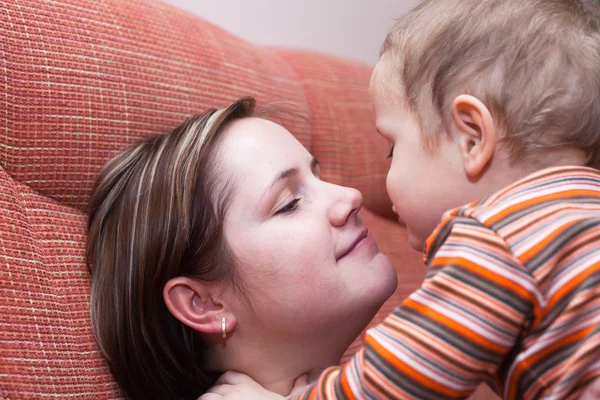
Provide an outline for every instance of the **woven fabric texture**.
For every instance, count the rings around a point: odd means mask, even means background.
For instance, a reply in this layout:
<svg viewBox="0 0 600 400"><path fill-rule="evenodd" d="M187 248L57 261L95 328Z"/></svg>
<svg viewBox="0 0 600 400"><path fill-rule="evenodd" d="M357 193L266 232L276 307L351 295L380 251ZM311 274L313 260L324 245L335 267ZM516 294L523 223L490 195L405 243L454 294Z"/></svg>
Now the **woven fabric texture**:
<svg viewBox="0 0 600 400"><path fill-rule="evenodd" d="M378 321L419 284L424 275L421 256L409 248L399 224L383 217L392 208L385 193L387 143L376 135L367 92L371 67L312 52L258 47L188 13L154 0L0 0L0 398L79 398L110 399L121 396L93 339L88 315L89 279L84 262L86 218L86 206L95 175L110 157L137 139L169 130L191 115L210 107L225 105L243 95L254 95L260 103L289 110L305 118L283 116L284 123L322 163L324 179L361 189L366 199L363 218L380 245L396 264L400 283L397 291L373 322ZM351 355L360 344L360 338L347 352Z"/></svg>

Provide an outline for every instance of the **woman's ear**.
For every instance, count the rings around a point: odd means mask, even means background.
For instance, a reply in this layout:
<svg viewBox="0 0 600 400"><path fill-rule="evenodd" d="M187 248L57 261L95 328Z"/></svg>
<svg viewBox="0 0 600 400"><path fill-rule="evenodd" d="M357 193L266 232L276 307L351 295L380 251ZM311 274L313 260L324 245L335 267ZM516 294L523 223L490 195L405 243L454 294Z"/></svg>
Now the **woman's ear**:
<svg viewBox="0 0 600 400"><path fill-rule="evenodd" d="M491 161L495 153L496 145L496 129L493 118L490 111L480 100L473 96L464 94L458 96L454 101L452 108L453 120L455 126L457 143L459 144L465 170L468 176L476 179L482 175Z"/></svg>
<svg viewBox="0 0 600 400"><path fill-rule="evenodd" d="M221 286L214 284L187 277L177 277L168 281L163 290L163 297L166 305L171 314L182 323L199 332L210 334L216 334L223 335L223 328L227 336L229 335L236 325L235 315L228 308L226 304L219 296L221 293ZM225 318L225 324L223 324L223 318Z"/></svg>

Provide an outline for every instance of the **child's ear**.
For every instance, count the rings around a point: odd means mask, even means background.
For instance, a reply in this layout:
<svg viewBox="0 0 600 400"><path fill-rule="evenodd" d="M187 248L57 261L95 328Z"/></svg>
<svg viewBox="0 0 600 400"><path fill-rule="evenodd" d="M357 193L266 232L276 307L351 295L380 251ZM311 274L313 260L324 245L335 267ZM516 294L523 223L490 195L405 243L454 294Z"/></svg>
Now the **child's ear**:
<svg viewBox="0 0 600 400"><path fill-rule="evenodd" d="M493 118L488 108L478 99L470 95L458 95L454 101L452 108L453 120L455 127L456 139L460 149L463 159L465 171L470 178L477 178L481 176L492 159L494 155L496 146L496 130Z"/></svg>
<svg viewBox="0 0 600 400"><path fill-rule="evenodd" d="M224 300L219 297L221 290L220 286L188 277L181 276L168 281L163 290L163 297L166 305L170 313L182 323L197 331L208 334L223 335L223 328L225 328L227 337L236 325L236 319ZM223 325L223 318L225 318L225 325Z"/></svg>

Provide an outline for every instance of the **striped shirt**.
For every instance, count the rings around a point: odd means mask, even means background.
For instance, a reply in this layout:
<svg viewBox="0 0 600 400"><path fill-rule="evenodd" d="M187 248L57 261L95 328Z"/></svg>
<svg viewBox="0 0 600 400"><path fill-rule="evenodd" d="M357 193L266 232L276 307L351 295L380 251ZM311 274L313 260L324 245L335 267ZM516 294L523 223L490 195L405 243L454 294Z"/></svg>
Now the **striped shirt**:
<svg viewBox="0 0 600 400"><path fill-rule="evenodd" d="M364 348L345 366L328 368L316 383L301 395L302 399L438 399L468 397L481 382L486 382L504 399L576 399L585 386L600 375L600 171L582 167L557 167L539 171L487 198L446 213L441 223L427 241L425 259L428 270L425 282L379 325L367 332Z"/></svg>

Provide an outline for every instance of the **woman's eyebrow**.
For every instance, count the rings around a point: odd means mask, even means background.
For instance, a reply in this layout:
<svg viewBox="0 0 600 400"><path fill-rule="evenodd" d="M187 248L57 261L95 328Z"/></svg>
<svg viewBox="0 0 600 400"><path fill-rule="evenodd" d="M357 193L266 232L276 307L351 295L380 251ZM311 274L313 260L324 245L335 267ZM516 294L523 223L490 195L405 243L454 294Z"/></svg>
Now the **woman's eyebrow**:
<svg viewBox="0 0 600 400"><path fill-rule="evenodd" d="M297 175L299 171L299 169L294 167L295 168L290 168L283 171L276 176L263 195L263 197L279 182L290 177Z"/></svg>
<svg viewBox="0 0 600 400"><path fill-rule="evenodd" d="M299 168L295 167L284 170L278 174L273 180L260 198L259 205L262 200L267 194L276 184L282 180L295 176L299 173ZM320 164L317 159L313 157L311 161L311 170L314 170Z"/></svg>

